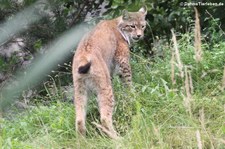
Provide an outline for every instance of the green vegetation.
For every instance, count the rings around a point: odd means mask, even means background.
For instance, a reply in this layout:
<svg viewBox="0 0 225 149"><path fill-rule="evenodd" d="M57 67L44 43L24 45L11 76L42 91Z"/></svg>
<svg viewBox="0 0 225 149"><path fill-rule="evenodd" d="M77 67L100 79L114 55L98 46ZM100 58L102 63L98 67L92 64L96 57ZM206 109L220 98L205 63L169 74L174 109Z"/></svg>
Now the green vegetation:
<svg viewBox="0 0 225 149"><path fill-rule="evenodd" d="M113 148L131 149L168 148L209 148L224 149L225 143L225 61L225 44L224 39L225 35L224 12L224 6L197 6L200 16L199 18L200 24L194 26L194 10L192 6L184 7L180 6L181 0L173 0L169 2L164 0L98 0L88 0L84 1L78 0L49 0L45 3L37 0L27 0L19 1L3 0L0 5L0 28L4 33L0 35L0 108L0 148L4 149L63 148L94 148L98 149ZM84 25L80 28L74 27L82 22L89 24L95 24L101 19L109 19L119 16L122 10L136 11L143 4L147 5L148 11L147 19L149 25L145 32L145 38L132 47L131 60L133 75L133 87L130 91L122 85L118 77L115 77L113 81L116 104L113 118L116 129L121 136L118 140L109 139L105 134L98 130L91 122L99 122L99 115L95 96L90 96L87 114L87 138L78 137L75 131L74 120L75 116L73 103L69 101L72 97L71 64L74 47L82 32L71 32L71 29L85 32ZM171 41L171 27L176 31L176 39ZM17 103L8 108L2 102L9 104L16 100L20 105L19 109ZM203 34L196 38L194 28ZM24 8L34 7L32 13L27 13L28 9ZM201 51L200 58L196 56L197 50ZM8 97L7 100L3 100L5 92ZM60 62L66 54L70 56ZM212 0L212 2L221 2L221 0ZM7 109L3 114L1 109ZM46 81L39 81L44 77ZM52 65L57 65L57 68Z"/></svg>
<svg viewBox="0 0 225 149"><path fill-rule="evenodd" d="M62 94L51 95L52 101L46 105L41 103L17 114L13 114L10 111L7 116L1 119L1 138L2 148L85 148L182 148L198 148L200 144L204 148L224 148L225 126L225 93L221 90L225 52L224 50L225 46L225 42L220 42L209 51L205 50L207 44L203 45L203 57L201 63L196 63L194 57L194 49L193 42L190 42L193 33L186 33L177 41L182 63L189 66L188 68L193 83L191 89L193 86L193 91L187 102L185 83L185 76L181 78L177 67L175 65L175 78L176 82L174 85L171 80L171 52L173 49L173 45L163 45L163 52L164 58L154 58L155 62L133 53L132 56L132 62L134 86L134 90L129 91L123 87L117 77L114 80L114 90L116 98L116 104L114 116L114 121L117 131L121 134L121 138L117 140L113 140L109 139L90 122L94 121L99 122L99 117L97 109L96 98L93 96L89 101L87 116L87 126L88 131L86 139L77 137L74 128L74 109L73 104L66 102L61 102ZM49 95L43 98L49 99ZM48 90L48 85L45 89Z"/></svg>

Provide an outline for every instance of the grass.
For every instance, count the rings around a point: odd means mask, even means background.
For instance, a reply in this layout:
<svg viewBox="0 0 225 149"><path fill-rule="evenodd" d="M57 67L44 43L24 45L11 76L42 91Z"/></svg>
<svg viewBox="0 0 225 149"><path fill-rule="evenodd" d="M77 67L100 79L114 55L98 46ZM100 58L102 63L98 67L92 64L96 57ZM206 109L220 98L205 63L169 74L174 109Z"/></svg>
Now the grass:
<svg viewBox="0 0 225 149"><path fill-rule="evenodd" d="M114 115L114 123L117 130L121 135L121 138L117 140L111 140L97 130L95 126L90 123L93 121L99 121L99 115L97 109L97 105L94 97L89 101L89 105L87 119L87 125L88 133L86 138L77 137L74 128L74 118L75 116L73 104L61 101L59 93L48 106L40 103L34 107L24 111L20 111L16 114L10 114L10 112L0 120L1 128L0 144L3 149L12 148L84 148L122 148L126 149L153 148L201 148L214 148L223 149L225 145L225 95L224 90L221 90L225 54L224 50L225 46L224 42L219 43L210 50L204 50L207 45L203 45L203 60L198 65L194 59L194 48L189 38L189 35L185 34L178 42L182 63L189 66L188 69L192 78L194 91L191 95L188 105L190 109L184 103L186 99L185 84L185 78L180 78L178 68L175 66L175 73L176 85L171 82L171 66L170 62L172 45L164 47L164 59L156 58L154 63L150 63L150 61L138 55L132 54L132 65L134 85L135 90L129 91L123 87L117 77L113 80L116 103Z"/></svg>

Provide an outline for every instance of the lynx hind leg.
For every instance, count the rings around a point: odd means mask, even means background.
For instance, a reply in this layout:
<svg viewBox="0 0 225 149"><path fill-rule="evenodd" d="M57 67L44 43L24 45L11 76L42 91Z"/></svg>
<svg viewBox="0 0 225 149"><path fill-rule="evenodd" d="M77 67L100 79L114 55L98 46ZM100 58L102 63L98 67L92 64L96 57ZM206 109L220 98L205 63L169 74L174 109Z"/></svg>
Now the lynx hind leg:
<svg viewBox="0 0 225 149"><path fill-rule="evenodd" d="M74 98L75 102L74 100L76 115L76 130L79 134L84 135L86 134L86 128L85 124L86 118L86 112L87 96L87 92L85 88L84 84L81 84L83 83L78 81L74 83L75 85L75 94Z"/></svg>
<svg viewBox="0 0 225 149"><path fill-rule="evenodd" d="M105 81L102 79L97 92L98 96L98 100L100 116L101 123L103 128L102 127L102 131L106 133L109 137L114 138L118 137L117 136L117 134L115 130L114 130L112 118L114 107L114 99L113 92L110 79L106 81Z"/></svg>

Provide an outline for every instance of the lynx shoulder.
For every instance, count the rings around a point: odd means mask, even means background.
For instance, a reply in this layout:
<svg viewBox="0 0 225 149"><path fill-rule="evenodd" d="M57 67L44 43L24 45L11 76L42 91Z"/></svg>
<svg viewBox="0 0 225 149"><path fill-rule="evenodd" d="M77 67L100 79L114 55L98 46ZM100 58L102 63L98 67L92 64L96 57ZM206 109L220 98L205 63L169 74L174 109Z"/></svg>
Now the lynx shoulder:
<svg viewBox="0 0 225 149"><path fill-rule="evenodd" d="M129 12L125 10L123 11L122 16L111 20L104 20L97 24L95 28L87 35L82 39L77 48L74 56L72 69L74 88L74 95L76 114L76 129L79 133L84 135L86 130L85 123L86 115L87 93L88 90L92 90L97 93L100 116L101 124L103 131L113 138L117 136L117 134L113 127L112 121L112 117L114 104L114 99L111 81L112 74L116 71L121 77L122 82L124 82L125 86L131 86L131 80L132 76L129 61L129 48L130 44L136 42L144 36L144 32L146 25L145 17L147 13L146 7L142 7L138 12Z"/></svg>

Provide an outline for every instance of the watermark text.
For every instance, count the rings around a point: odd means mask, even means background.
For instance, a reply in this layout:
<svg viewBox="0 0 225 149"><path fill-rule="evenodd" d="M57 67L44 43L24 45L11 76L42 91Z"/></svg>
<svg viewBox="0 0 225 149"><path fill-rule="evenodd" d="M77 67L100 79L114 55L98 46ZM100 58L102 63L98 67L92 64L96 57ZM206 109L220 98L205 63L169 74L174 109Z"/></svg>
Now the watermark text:
<svg viewBox="0 0 225 149"><path fill-rule="evenodd" d="M180 2L180 6L184 7L188 7L203 6L214 6L218 7L219 6L225 6L224 2Z"/></svg>

